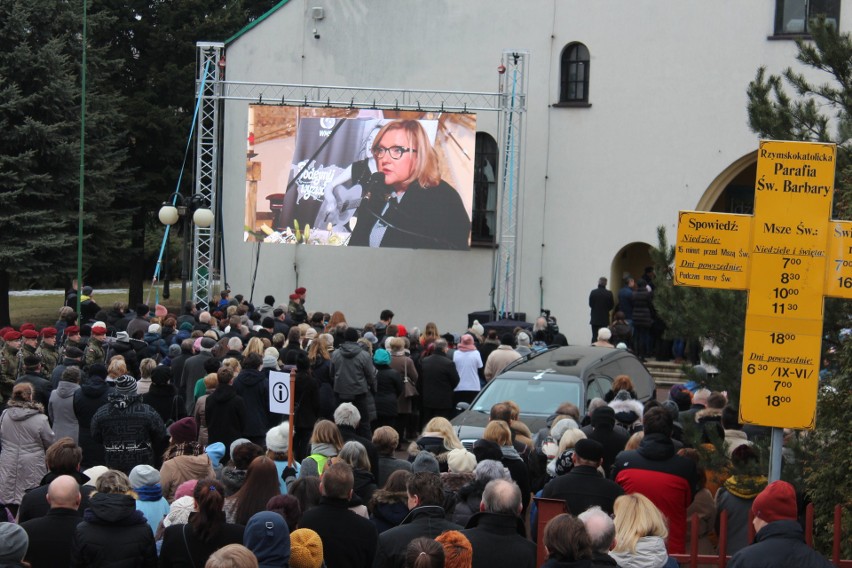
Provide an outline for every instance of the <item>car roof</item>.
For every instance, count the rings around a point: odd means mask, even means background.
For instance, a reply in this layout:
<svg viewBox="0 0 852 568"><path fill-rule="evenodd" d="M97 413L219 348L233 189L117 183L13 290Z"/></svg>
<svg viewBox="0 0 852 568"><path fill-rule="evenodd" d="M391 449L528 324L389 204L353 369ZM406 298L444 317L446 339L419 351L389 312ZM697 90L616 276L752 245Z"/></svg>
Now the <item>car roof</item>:
<svg viewBox="0 0 852 568"><path fill-rule="evenodd" d="M534 372L548 369L559 374L583 377L586 369L592 365L605 360L614 359L626 356L631 357L629 353L620 349L611 349L603 347L585 346L563 346L532 354L526 358L512 363L502 373L510 371L523 372Z"/></svg>

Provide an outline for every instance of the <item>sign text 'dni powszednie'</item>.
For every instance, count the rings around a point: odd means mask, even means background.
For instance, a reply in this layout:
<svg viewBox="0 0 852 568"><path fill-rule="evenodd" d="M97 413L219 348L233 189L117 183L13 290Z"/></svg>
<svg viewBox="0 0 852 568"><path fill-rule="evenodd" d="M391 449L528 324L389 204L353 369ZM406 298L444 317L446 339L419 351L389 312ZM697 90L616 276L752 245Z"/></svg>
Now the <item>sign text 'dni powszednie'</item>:
<svg viewBox="0 0 852 568"><path fill-rule="evenodd" d="M830 144L796 142L762 141L759 148L753 216L681 212L676 257L676 284L733 289L746 289L749 295L747 313L740 402L740 417L743 422L768 426L807 429L814 427L820 358L824 295L852 298L852 263L842 260L852 249L852 223L830 220L835 170L835 146ZM718 242L698 245L680 237L697 232L683 226L684 221L703 227L703 238ZM725 252L726 260L708 250L713 246ZM708 279L714 266L719 273L717 280ZM691 256L686 253L686 245L691 248ZM702 223L693 220L703 218L708 222Z"/></svg>

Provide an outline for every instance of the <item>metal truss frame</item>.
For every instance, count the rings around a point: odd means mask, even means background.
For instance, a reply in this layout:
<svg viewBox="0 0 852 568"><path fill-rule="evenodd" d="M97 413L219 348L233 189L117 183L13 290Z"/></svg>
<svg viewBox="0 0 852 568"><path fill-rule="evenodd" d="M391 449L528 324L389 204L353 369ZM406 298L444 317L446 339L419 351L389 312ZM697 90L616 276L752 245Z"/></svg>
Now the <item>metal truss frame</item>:
<svg viewBox="0 0 852 568"><path fill-rule="evenodd" d="M526 65L529 55L527 51L511 50L503 51L500 92L430 91L423 90L241 82L224 80L222 70L224 63L224 43L199 42L197 46L198 54L197 81L200 108L196 150L196 193L208 201L213 211L221 190L218 172L221 145L219 125L221 102L229 100L268 104L338 108L359 108L443 112L500 112L500 144L503 162L498 184L501 206L498 253L495 257L492 293L495 297L492 307L500 316L511 316L517 304L516 274L518 265L518 212L522 186L521 161L523 150L523 118L526 112L527 82ZM218 273L214 255L215 232L221 225L218 221L209 229L194 227L193 282L192 298L194 302L209 302L214 278Z"/></svg>

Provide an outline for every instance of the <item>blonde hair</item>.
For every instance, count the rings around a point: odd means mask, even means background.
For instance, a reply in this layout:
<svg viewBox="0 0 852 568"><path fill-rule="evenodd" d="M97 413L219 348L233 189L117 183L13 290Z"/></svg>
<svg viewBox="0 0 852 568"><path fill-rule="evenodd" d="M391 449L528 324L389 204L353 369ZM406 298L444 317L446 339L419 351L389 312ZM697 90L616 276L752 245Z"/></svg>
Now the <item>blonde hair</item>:
<svg viewBox="0 0 852 568"><path fill-rule="evenodd" d="M439 332L437 326L434 322L428 322L425 327L423 333L421 337L421 343L426 344L439 338L440 337Z"/></svg>
<svg viewBox="0 0 852 568"><path fill-rule="evenodd" d="M616 534L614 552L623 552L636 553L636 545L640 538L650 536L658 536L665 540L668 536L666 519L657 507L644 495L637 493L621 495L614 501L614 521Z"/></svg>
<svg viewBox="0 0 852 568"><path fill-rule="evenodd" d="M261 339L257 337L252 337L249 341L246 347L241 354L245 357L252 353L256 353L262 356L264 355L264 348L263 343Z"/></svg>
<svg viewBox="0 0 852 568"><path fill-rule="evenodd" d="M256 557L249 549L242 545L238 544L230 544L219 549L210 555L205 565L205 568L258 568L258 562Z"/></svg>
<svg viewBox="0 0 852 568"><path fill-rule="evenodd" d="M232 371L235 377L241 372L241 365L238 359L230 357L223 360L221 367L226 368Z"/></svg>
<svg viewBox="0 0 852 568"><path fill-rule="evenodd" d="M218 385L218 374L214 372L215 373L210 373L204 377L203 381L206 389L209 390L214 390Z"/></svg>
<svg viewBox="0 0 852 568"><path fill-rule="evenodd" d="M636 450L639 446L644 437L644 431L638 431L631 435L627 442L625 446L625 450Z"/></svg>
<svg viewBox="0 0 852 568"><path fill-rule="evenodd" d="M497 443L500 446L508 446L512 444L511 429L505 421L501 420L491 420L484 429L483 439Z"/></svg>
<svg viewBox="0 0 852 568"><path fill-rule="evenodd" d="M444 448L448 450L457 449L463 449L464 447L455 432L451 424L446 418L440 417L433 417L426 425L424 429L424 433L437 433L444 439Z"/></svg>
<svg viewBox="0 0 852 568"><path fill-rule="evenodd" d="M97 478L96 489L99 493L112 494L129 494L132 489L128 476L124 473L118 470L110 469Z"/></svg>
<svg viewBox="0 0 852 568"><path fill-rule="evenodd" d="M405 339L398 337L389 338L387 344L391 352L394 353L403 352L405 348Z"/></svg>
<svg viewBox="0 0 852 568"><path fill-rule="evenodd" d="M140 363L140 372L141 378L150 378L154 369L157 367L157 361L152 358L144 358Z"/></svg>
<svg viewBox="0 0 852 568"><path fill-rule="evenodd" d="M572 428L565 431L560 439L558 449L559 454L574 447L579 440L587 438L586 434L581 430L576 428Z"/></svg>
<svg viewBox="0 0 852 568"><path fill-rule="evenodd" d="M116 378L123 375L127 374L127 367L123 356L117 355L110 360L107 371L109 377Z"/></svg>
<svg viewBox="0 0 852 568"><path fill-rule="evenodd" d="M403 182L407 186L416 181L424 188L436 187L441 180L437 155L422 125L416 120L397 120L386 124L378 132L373 142L372 151L375 152L380 145L381 139L389 132L399 130L405 132L408 146L415 150L414 157L414 165L411 176Z"/></svg>
<svg viewBox="0 0 852 568"><path fill-rule="evenodd" d="M327 420L320 420L315 424L310 441L311 444L318 443L327 443L332 445L339 452L342 448L344 444L341 434L338 427L334 422Z"/></svg>

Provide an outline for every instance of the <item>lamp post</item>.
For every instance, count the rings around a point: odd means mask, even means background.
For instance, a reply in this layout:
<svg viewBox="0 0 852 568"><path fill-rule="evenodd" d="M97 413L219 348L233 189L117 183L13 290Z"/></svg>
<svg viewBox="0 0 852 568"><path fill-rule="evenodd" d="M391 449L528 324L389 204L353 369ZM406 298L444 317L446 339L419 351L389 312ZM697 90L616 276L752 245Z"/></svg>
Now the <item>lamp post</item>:
<svg viewBox="0 0 852 568"><path fill-rule="evenodd" d="M188 236L190 221L187 217L191 216L192 224L202 228L211 227L215 216L200 196L194 195L186 199L179 193L175 191L161 207L158 213L158 218L163 225L171 226L176 224L180 219L182 223L181 260L181 310L186 302L186 285L188 277L188 268L190 261L189 252L190 248Z"/></svg>

